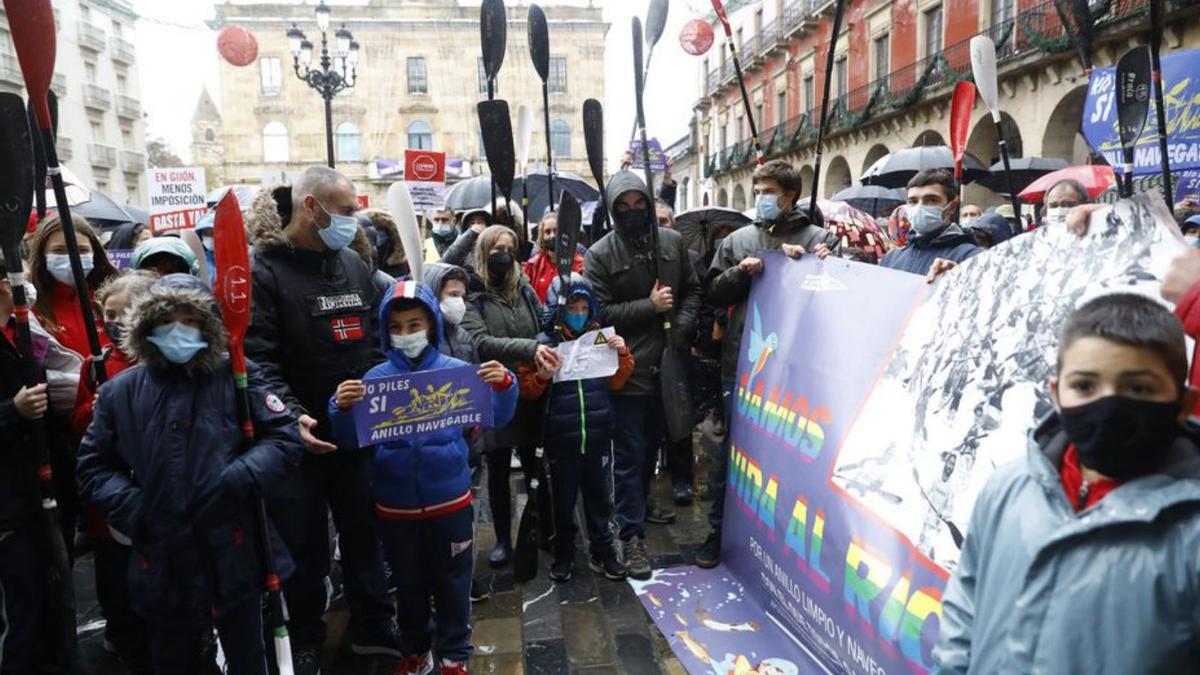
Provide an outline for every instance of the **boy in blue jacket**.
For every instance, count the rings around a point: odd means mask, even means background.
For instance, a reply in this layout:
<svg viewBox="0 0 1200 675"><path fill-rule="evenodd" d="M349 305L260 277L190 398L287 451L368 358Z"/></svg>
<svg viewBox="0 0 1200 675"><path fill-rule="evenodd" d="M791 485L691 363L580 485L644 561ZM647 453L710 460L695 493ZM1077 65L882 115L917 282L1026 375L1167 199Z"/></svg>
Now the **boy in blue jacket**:
<svg viewBox="0 0 1200 675"><path fill-rule="evenodd" d="M236 411L235 387L226 352L227 336L214 298L198 278L176 273L159 279L133 308L121 349L140 365L124 371L100 387L89 427L79 449L77 474L84 497L102 509L110 526L133 541L128 591L133 609L146 619L154 673L206 673L204 661L214 619L231 675L262 675L267 673L261 614L264 567L258 555L256 518L252 500L299 466L303 453L297 421L252 365L249 369L249 388L256 441L245 450ZM282 560L278 570L282 577L290 572L290 560Z"/></svg>
<svg viewBox="0 0 1200 675"><path fill-rule="evenodd" d="M379 533L399 585L396 595L402 659L394 672L398 675L426 675L437 666L441 675L466 675L466 663L471 653L470 596L473 550L473 523L467 443L461 429L449 428L423 434L415 434L373 447L373 489ZM381 343L387 360L367 372L366 379L453 368L469 365L438 351L445 334L439 303L428 286L414 281L401 281L390 287L380 306ZM343 451L358 447L350 408L364 399L365 386L362 380L343 381L328 404L334 440ZM492 387L493 422L498 428L510 423L519 396L515 376L494 360L480 365L478 376ZM431 597L437 614L431 612Z"/></svg>

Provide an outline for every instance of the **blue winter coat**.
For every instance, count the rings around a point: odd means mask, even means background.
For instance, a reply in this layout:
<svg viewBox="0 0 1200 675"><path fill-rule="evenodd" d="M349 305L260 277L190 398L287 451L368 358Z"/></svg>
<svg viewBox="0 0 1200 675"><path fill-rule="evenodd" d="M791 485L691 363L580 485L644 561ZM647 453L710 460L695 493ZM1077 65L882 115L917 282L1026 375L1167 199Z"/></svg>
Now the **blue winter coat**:
<svg viewBox="0 0 1200 675"><path fill-rule="evenodd" d="M1068 501L1058 472L1068 443L1056 416L1045 421L1031 436L1026 457L996 470L977 498L958 566L944 593L940 635L933 656L943 673L1145 674L1200 673L1200 487L1200 451L1192 439L1180 436L1160 471L1125 483L1077 515Z"/></svg>
<svg viewBox="0 0 1200 675"><path fill-rule="evenodd" d="M414 519L435 514L447 507L469 501L470 475L468 464L469 447L460 428L449 428L422 434L415 434L373 447L373 490L378 515L385 518ZM390 310L401 301L416 299L420 301L433 316L436 327L434 338L415 364L400 352L391 348L389 333L383 329L380 339L387 361L371 369L364 379L388 377L410 373L459 367L469 364L442 354L438 348L444 338L443 323L439 305L428 286L410 281L396 283L388 292L380 307L380 326L387 327ZM358 447L352 411L339 409L331 396L329 410L334 440L343 450ZM516 377L510 373L512 384L503 391L492 391L493 422L498 428L508 424L514 413L518 396Z"/></svg>
<svg viewBox="0 0 1200 675"><path fill-rule="evenodd" d="M913 236L906 246L888 251L880 262L880 266L903 271L924 276L928 273L935 260L940 258L960 263L983 252L976 244L972 233L963 231L958 225L951 225L932 237Z"/></svg>

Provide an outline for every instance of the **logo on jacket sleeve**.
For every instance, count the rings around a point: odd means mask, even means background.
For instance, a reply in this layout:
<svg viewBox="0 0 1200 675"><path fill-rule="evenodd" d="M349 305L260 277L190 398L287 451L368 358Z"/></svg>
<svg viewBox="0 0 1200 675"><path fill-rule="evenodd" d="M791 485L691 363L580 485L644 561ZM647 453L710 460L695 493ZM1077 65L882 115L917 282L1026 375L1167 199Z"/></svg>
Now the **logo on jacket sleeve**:
<svg viewBox="0 0 1200 675"><path fill-rule="evenodd" d="M362 325L362 321L360 317L343 317L330 320L334 340L338 342L356 341L364 338L364 334Z"/></svg>
<svg viewBox="0 0 1200 675"><path fill-rule="evenodd" d="M264 403L268 410L275 413L282 413L286 411L286 406L282 400L275 393L269 393L265 398Z"/></svg>

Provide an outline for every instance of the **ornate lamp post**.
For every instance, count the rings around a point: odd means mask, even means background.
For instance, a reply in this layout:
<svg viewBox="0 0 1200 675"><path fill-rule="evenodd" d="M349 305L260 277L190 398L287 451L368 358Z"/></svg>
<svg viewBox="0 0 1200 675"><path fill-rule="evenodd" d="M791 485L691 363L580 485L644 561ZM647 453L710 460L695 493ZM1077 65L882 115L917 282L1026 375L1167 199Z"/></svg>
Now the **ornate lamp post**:
<svg viewBox="0 0 1200 675"><path fill-rule="evenodd" d="M293 58L293 67L295 75L320 94L324 101L327 162L330 168L335 167L334 139L332 125L332 99L340 92L355 86L357 79L356 69L358 64L360 47L344 24L335 32L334 53L330 52L327 37L331 16L330 8L321 0L315 11L317 24L321 34L320 38L321 46L319 62L319 69L310 68L313 54L313 44L294 23L286 33Z"/></svg>

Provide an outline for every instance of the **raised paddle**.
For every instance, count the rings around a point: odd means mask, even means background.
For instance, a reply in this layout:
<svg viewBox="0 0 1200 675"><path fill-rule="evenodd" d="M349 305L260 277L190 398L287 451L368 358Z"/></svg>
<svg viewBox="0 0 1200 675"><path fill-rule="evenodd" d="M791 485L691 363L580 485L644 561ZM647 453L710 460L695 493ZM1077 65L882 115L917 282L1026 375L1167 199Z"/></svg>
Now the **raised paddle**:
<svg viewBox="0 0 1200 675"><path fill-rule="evenodd" d="M507 206L510 202L513 189L515 166L516 162L513 139L513 133L508 103L504 100L497 100L478 102L477 109L484 148L487 162L494 186L504 197Z"/></svg>
<svg viewBox="0 0 1200 675"><path fill-rule="evenodd" d="M387 190L387 201L388 209L396 223L401 245L407 262L411 279L419 282L423 280L424 249L416 211L408 187L404 181L396 181Z"/></svg>
<svg viewBox="0 0 1200 675"><path fill-rule="evenodd" d="M810 222L816 223L817 202L823 153L823 139L828 119L829 105L837 42L844 13L845 0L837 0L827 52L826 67L823 82L823 94L815 148L813 182L809 207L809 216Z"/></svg>
<svg viewBox="0 0 1200 675"><path fill-rule="evenodd" d="M959 224L962 198L962 189L963 159L970 126L970 119L974 104L976 89L974 84L968 81L958 82L955 88L952 99L950 121L950 143L954 161L954 176L958 194L954 222Z"/></svg>
<svg viewBox="0 0 1200 675"><path fill-rule="evenodd" d="M507 29L506 13L503 0L483 0L480 10L481 44L483 63L485 72L488 101L493 100L495 96L495 85L506 53ZM496 187L493 182L491 193L491 209L494 222L496 214Z"/></svg>
<svg viewBox="0 0 1200 675"><path fill-rule="evenodd" d="M758 165L765 164L765 156L758 133L756 121L754 117L754 113L740 62L737 46L734 42L732 28L724 6L722 0L711 0L713 8L722 24L725 35L725 42L729 49L739 85L746 118L749 124L752 144L754 148ZM838 20L840 23L842 0L838 0ZM836 27L833 35L835 41L837 34ZM826 90L826 99L828 96L828 84ZM818 168L820 154L818 149Z"/></svg>
<svg viewBox="0 0 1200 675"><path fill-rule="evenodd" d="M1150 0L1150 40L1149 44L1151 61L1154 99L1157 119L1157 127L1164 198L1170 203L1173 197L1172 181L1168 145L1167 121L1163 90L1164 86L1160 56L1164 13L1163 0Z"/></svg>
<svg viewBox="0 0 1200 675"><path fill-rule="evenodd" d="M1021 217L1021 206L1013 180L1008 145L1003 130L999 101L995 46L990 37L980 35L972 38L970 42L970 49L973 74L978 93L990 112L999 146L1004 169L1007 189L1018 227L1023 229L1023 221Z"/></svg>
<svg viewBox="0 0 1200 675"><path fill-rule="evenodd" d="M16 345L21 354L21 377L25 389L40 385L29 321L29 302L27 297L20 250L31 208L35 182L32 136L24 101L16 94L0 92L0 248L3 252L13 296ZM75 630L74 597L70 565L54 488L51 460L45 434L45 417L20 425L29 431L32 448L5 448L9 452L30 452L36 460L36 474L28 478L37 480L39 486L43 536L49 559L40 568L45 583L46 603L43 624L51 629L47 653L52 654L62 672L70 672L74 656Z"/></svg>
<svg viewBox="0 0 1200 675"><path fill-rule="evenodd" d="M228 352L235 385L237 412L243 439L243 451L248 450L256 440L248 388L247 365L244 346L244 338L250 321L252 301L249 251L246 232L236 195L230 189L216 206L214 221L214 260L217 270L215 294L222 309L222 319L228 334ZM288 618L271 541L271 532L264 499L258 495L254 504L260 557L263 561L264 587L268 596L268 610L277 667L280 675L290 675L294 672L287 624Z"/></svg>
<svg viewBox="0 0 1200 675"><path fill-rule="evenodd" d="M601 206L597 210L604 209L606 230L608 223L607 199L604 180L603 151L604 133L603 110L601 102L595 99L586 99L583 104L583 127L586 152L590 170L600 192ZM593 231L591 235L594 242L601 233Z"/></svg>
<svg viewBox="0 0 1200 675"><path fill-rule="evenodd" d="M35 166L35 182L36 188L35 199L37 219L39 223L46 217L47 209L45 194L47 174L46 158L41 139L35 136L33 140L33 147ZM52 131L57 139L58 119L57 95L51 89L47 94L47 102L50 109ZM30 130L38 127L32 99L28 105L29 126Z"/></svg>
<svg viewBox="0 0 1200 675"><path fill-rule="evenodd" d="M669 7L669 0L651 0L647 13L645 28L646 54L643 75L643 88L647 79L655 47L663 35L668 17ZM630 138L632 141L637 133L637 126L635 121L634 127L631 131Z"/></svg>
<svg viewBox="0 0 1200 675"><path fill-rule="evenodd" d="M1080 58L1085 74L1090 75L1092 68L1092 47L1094 31L1094 24L1088 0L1054 0L1056 11L1065 30L1075 47Z"/></svg>
<svg viewBox="0 0 1200 675"><path fill-rule="evenodd" d="M549 50L547 21L543 10L536 4L531 4L528 13L528 37L531 60L542 82L543 107L544 111L544 127L546 142L549 209L555 211L554 172L548 85L550 56Z"/></svg>
<svg viewBox="0 0 1200 675"><path fill-rule="evenodd" d="M1131 197L1133 192L1133 175L1135 146L1143 130L1147 116L1151 84L1151 69L1149 49L1145 45L1130 50L1118 61L1116 72L1116 86L1119 138L1123 154L1123 187L1121 196L1125 198Z"/></svg>

